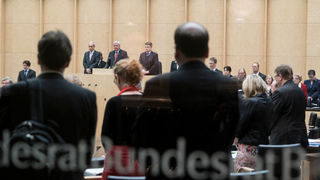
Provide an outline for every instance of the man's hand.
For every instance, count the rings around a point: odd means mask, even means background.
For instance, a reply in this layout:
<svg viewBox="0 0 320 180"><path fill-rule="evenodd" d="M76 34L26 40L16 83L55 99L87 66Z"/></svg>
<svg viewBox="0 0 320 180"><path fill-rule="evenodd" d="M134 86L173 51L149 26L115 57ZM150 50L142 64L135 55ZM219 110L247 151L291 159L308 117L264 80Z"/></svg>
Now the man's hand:
<svg viewBox="0 0 320 180"><path fill-rule="evenodd" d="M238 142L239 138L235 137L234 142L234 143L236 146L237 148L239 143Z"/></svg>
<svg viewBox="0 0 320 180"><path fill-rule="evenodd" d="M87 68L86 71L88 74L91 74L91 72L89 68Z"/></svg>

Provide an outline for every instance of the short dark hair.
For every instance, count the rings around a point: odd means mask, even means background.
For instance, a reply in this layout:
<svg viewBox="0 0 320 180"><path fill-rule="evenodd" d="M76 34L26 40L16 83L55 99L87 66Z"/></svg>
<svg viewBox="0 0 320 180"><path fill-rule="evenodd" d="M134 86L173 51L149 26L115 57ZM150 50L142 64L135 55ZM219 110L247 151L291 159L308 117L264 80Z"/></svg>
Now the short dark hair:
<svg viewBox="0 0 320 180"><path fill-rule="evenodd" d="M224 69L225 69L230 72L232 71L230 70L232 70L230 66L225 66Z"/></svg>
<svg viewBox="0 0 320 180"><path fill-rule="evenodd" d="M174 37L176 48L180 50L185 56L190 58L201 57L205 57L208 52L208 46L209 36L207 31L204 27L199 24L193 22L189 22L181 25L177 28L175 32Z"/></svg>
<svg viewBox="0 0 320 180"><path fill-rule="evenodd" d="M217 59L215 57L211 57L210 60L213 61L214 61L215 65L217 63Z"/></svg>
<svg viewBox="0 0 320 180"><path fill-rule="evenodd" d="M55 31L50 31L44 34L40 40L38 44L38 57L41 62L42 63L47 67L50 69L54 70L58 70L62 68L66 63L70 61L72 50L71 44L68 37L62 32L62 31L59 30Z"/></svg>
<svg viewBox="0 0 320 180"><path fill-rule="evenodd" d="M315 76L316 74L315 70L309 70L308 73L308 75L312 75Z"/></svg>
<svg viewBox="0 0 320 180"><path fill-rule="evenodd" d="M23 60L23 64L26 64L27 66L31 66L31 62L29 60L25 60L24 62Z"/></svg>
<svg viewBox="0 0 320 180"><path fill-rule="evenodd" d="M150 45L148 46L152 47L152 42L149 41L144 44L146 45Z"/></svg>
<svg viewBox="0 0 320 180"><path fill-rule="evenodd" d="M276 74L277 75L281 74L284 79L287 80L292 80L293 78L293 71L291 67L291 66L284 64L277 66L274 71Z"/></svg>

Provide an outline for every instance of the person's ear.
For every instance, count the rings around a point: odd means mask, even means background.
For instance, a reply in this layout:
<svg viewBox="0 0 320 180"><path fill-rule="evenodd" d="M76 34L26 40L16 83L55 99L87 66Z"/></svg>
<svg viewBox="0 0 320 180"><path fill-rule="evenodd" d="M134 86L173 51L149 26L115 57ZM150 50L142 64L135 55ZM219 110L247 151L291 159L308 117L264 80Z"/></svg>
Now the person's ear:
<svg viewBox="0 0 320 180"><path fill-rule="evenodd" d="M209 54L209 48L208 46L207 52L205 58L208 58Z"/></svg>

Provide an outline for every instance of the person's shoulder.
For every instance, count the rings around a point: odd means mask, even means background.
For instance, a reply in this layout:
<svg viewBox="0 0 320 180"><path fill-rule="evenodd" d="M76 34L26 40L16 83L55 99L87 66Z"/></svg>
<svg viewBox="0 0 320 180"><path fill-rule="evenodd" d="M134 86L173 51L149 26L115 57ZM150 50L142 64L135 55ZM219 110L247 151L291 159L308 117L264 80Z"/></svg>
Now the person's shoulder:
<svg viewBox="0 0 320 180"><path fill-rule="evenodd" d="M122 51L120 52L126 53L128 52L122 49L119 50Z"/></svg>
<svg viewBox="0 0 320 180"><path fill-rule="evenodd" d="M171 76L177 72L170 72L172 73L167 73L159 75L156 76L147 81L147 83L157 83L163 80L164 80L168 79L169 81L170 76Z"/></svg>
<svg viewBox="0 0 320 180"><path fill-rule="evenodd" d="M150 52L156 55L158 55L156 52L152 51Z"/></svg>

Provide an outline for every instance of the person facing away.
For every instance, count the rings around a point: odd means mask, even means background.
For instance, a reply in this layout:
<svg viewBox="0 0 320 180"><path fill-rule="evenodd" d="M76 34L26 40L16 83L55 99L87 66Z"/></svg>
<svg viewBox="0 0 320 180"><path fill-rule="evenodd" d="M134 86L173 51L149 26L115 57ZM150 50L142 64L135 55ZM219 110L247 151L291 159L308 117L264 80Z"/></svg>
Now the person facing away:
<svg viewBox="0 0 320 180"><path fill-rule="evenodd" d="M122 49L120 49L120 43L119 41L115 41L113 44L113 46L114 50L109 52L109 53L108 57L107 62L104 68L108 68L112 69L115 65L116 63L122 59L124 59L129 58L126 51Z"/></svg>
<svg viewBox="0 0 320 180"><path fill-rule="evenodd" d="M220 70L216 68L217 63L217 59L214 57L212 57L208 60L210 60L209 63L210 70L220 73L222 76L222 71L220 71Z"/></svg>
<svg viewBox="0 0 320 180"><path fill-rule="evenodd" d="M104 165L104 170L102 175L102 179L106 179L110 175L135 176L143 176L144 173L138 173L138 164L135 160L135 167L132 171L122 172L118 171L115 165L117 163L122 162L126 167L129 166L130 160L131 158L129 152L133 144L132 141L132 128L135 121L136 116L137 106L130 107L126 106L126 98L130 98L137 99L142 95L137 87L143 77L141 64L136 60L131 60L123 59L116 63L114 67L114 82L117 86L120 91L118 95L109 99L106 106L104 118L102 128L101 138L109 137L113 141L113 146L109 147L103 143L104 148L106 152L105 160ZM118 161L114 159L116 151L121 151L121 158L118 159Z"/></svg>
<svg viewBox="0 0 320 180"><path fill-rule="evenodd" d="M30 69L31 63L29 60L25 60L24 62L23 60L23 70L20 71L18 77L18 82L21 81L28 79L35 78L36 76L36 72L34 70Z"/></svg>
<svg viewBox="0 0 320 180"><path fill-rule="evenodd" d="M310 70L309 69L308 74L309 79L304 81L304 85L305 84L307 88L307 92L308 96L309 97L311 98L311 102L313 103L317 103L317 99L319 98L320 84L319 80L317 79L315 75L316 75L316 74L315 70Z"/></svg>
<svg viewBox="0 0 320 180"><path fill-rule="evenodd" d="M100 59L100 52L96 51L95 48L95 43L91 41L88 44L89 51L85 52L83 60L84 74L92 74L92 69L96 67Z"/></svg>
<svg viewBox="0 0 320 180"><path fill-rule="evenodd" d="M71 59L72 51L71 43L68 38L63 32L58 30L45 33L39 41L38 46L38 63L41 69L41 73L34 81L41 82L43 118L48 126L56 130L62 138L68 145L68 155L75 158L60 158L55 160L62 162L56 164L53 170L46 179L50 179L54 180L59 179L84 179L83 174L84 170L89 165L92 155L90 144L91 138L94 137L97 117L96 97L95 93L65 80L63 74L66 67L68 67ZM32 119L30 111L34 110L29 107L29 98L27 81L22 81L9 86L3 87L1 92L0 107L0 131L8 130L11 133L14 128L23 121ZM6 169L2 166L0 169L2 179L37 179L32 172L34 172L33 166L30 165L22 169L18 167ZM85 143L86 150L81 152L77 151L80 140ZM38 152L34 156L46 157L44 161L48 161L50 154L45 154ZM2 133L0 137L3 138Z"/></svg>
<svg viewBox="0 0 320 180"><path fill-rule="evenodd" d="M305 122L305 115L306 101L304 93L302 89L300 88L292 81L293 77L293 73L292 68L288 65L279 65L274 69L275 76L275 80L279 88L273 92L272 97L274 113L271 124L270 129L270 145L278 145L300 143L302 147L307 147L309 143L308 142L306 127Z"/></svg>
<svg viewBox="0 0 320 180"><path fill-rule="evenodd" d="M257 62L255 62L252 64L253 74L259 75L265 82L266 78L266 75L262 74L259 70L259 63Z"/></svg>
<svg viewBox="0 0 320 180"><path fill-rule="evenodd" d="M238 117L239 113L238 106L237 88L235 82L228 78L212 72L204 63L205 59L208 57L209 49L208 45L209 37L207 29L199 24L193 22L189 22L179 26L175 31L174 35L175 49L175 58L180 66L178 70L152 78L151 80L147 81L141 104L145 107L138 114L137 120L134 129L134 143L137 148L150 148L156 150L160 156L165 155L171 149L178 149L180 144L184 150L185 154L181 161L177 162L162 161L159 163L152 161L146 179L153 179L227 179L229 175L229 164L228 157L238 122ZM196 162L187 162L187 157L198 153L222 162L223 170L217 172L217 167L209 165L195 169L187 169L186 164L190 165L194 167ZM154 97L156 105L147 101ZM194 171L205 172L200 175ZM139 164L145 164L142 160ZM160 174L156 173L158 169Z"/></svg>
<svg viewBox="0 0 320 180"><path fill-rule="evenodd" d="M159 74L159 62L158 55L156 52L152 51L152 42L149 41L145 43L145 52L141 53L139 58L139 62L142 64L143 68L142 72L146 75L155 75Z"/></svg>
<svg viewBox="0 0 320 180"><path fill-rule="evenodd" d="M255 169L255 166L258 153L258 146L261 144L269 144L268 139L268 128L270 124L269 121L273 114L272 103L271 99L267 97L267 88L265 83L260 76L252 74L254 75L248 75L243 83L243 89L245 96L246 101L244 103L241 109L240 116L239 124L234 142L237 148L237 154L234 169L236 173L240 167L247 167Z"/></svg>

